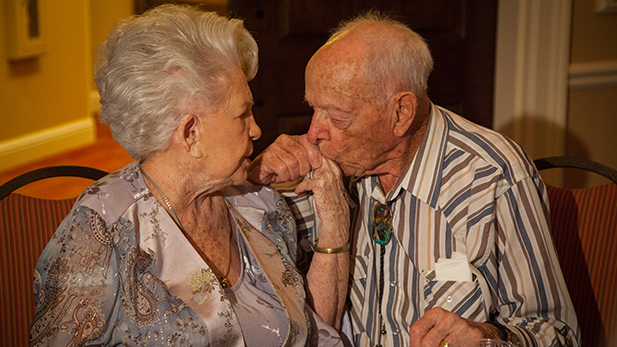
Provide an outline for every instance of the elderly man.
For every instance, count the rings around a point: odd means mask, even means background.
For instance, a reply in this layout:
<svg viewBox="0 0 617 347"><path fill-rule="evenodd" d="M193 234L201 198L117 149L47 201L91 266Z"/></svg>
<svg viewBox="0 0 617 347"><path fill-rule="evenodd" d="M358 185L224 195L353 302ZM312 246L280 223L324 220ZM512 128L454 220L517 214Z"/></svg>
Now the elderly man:
<svg viewBox="0 0 617 347"><path fill-rule="evenodd" d="M337 163L346 176L351 176L350 191L355 198L355 218L351 229L349 314L354 343L359 346L443 346L465 339L481 337L506 340L525 346L575 346L579 344L579 328L549 232L546 188L529 158L520 146L499 134L474 124L451 112L433 104L427 96L426 83L433 66L430 51L423 39L404 25L375 13L369 13L342 25L308 63L305 80L306 98L314 113L308 134L299 137L281 136L253 162L248 178L266 184L294 180L319 167L324 157ZM346 251L345 245L330 245L332 252Z"/></svg>

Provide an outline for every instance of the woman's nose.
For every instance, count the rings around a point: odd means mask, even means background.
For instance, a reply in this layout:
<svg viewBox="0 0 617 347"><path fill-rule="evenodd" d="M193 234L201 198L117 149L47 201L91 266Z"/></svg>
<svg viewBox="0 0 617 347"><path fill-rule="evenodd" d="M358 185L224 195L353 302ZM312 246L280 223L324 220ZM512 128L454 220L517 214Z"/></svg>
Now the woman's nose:
<svg viewBox="0 0 617 347"><path fill-rule="evenodd" d="M253 116L250 117L249 130L249 137L250 135L252 141L254 141L258 140L261 136L262 132L260 128L257 124Z"/></svg>

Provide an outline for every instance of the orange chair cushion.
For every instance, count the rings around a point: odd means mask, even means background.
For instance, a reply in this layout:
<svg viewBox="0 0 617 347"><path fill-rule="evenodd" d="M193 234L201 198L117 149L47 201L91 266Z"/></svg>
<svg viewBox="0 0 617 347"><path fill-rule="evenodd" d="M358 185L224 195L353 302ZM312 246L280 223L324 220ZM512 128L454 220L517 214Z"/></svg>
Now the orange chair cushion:
<svg viewBox="0 0 617 347"><path fill-rule="evenodd" d="M0 315L0 325L2 333L0 340L0 346L27 346L30 321L34 312L33 285L33 272L39 257L47 243L63 219L70 211L76 199L54 200L48 200L29 197L14 193L8 196L0 202L0 261L2 265L0 269L0 296L2 311Z"/></svg>
<svg viewBox="0 0 617 347"><path fill-rule="evenodd" d="M607 346L617 342L617 333L614 328L617 323L617 311L616 307L617 283L617 184L609 184L587 189L569 189L559 188L547 185L551 215L552 233L564 275L577 315L582 332L583 346Z"/></svg>

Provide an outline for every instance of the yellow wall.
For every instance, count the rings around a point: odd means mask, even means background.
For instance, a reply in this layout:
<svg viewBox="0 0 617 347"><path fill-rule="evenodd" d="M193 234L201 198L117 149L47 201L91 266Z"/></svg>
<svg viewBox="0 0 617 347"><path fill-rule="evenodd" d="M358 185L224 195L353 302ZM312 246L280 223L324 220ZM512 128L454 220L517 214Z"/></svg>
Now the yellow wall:
<svg viewBox="0 0 617 347"><path fill-rule="evenodd" d="M93 49L99 44L106 40L107 33L112 28L114 24L119 22L123 19L130 16L134 13L134 0L91 0L91 38L92 45ZM91 89L96 91L96 86L91 78ZM93 71L91 71L89 76L93 76Z"/></svg>
<svg viewBox="0 0 617 347"><path fill-rule="evenodd" d="M133 0L39 0L40 12L40 28L47 50L38 57L8 62L6 44L9 1L17 2L21 0L3 0L0 9L0 170L6 169L53 154L90 143L94 140L95 130L90 93L95 88L92 79L92 55L93 45L103 41L107 32L115 22L133 13Z"/></svg>
<svg viewBox="0 0 617 347"><path fill-rule="evenodd" d="M573 0L573 8L571 60L572 63L611 60L617 59L617 13L601 14L596 12L596 0Z"/></svg>
<svg viewBox="0 0 617 347"><path fill-rule="evenodd" d="M47 50L40 57L12 62L7 61L6 40L6 28L2 24L0 32L0 117L2 124L0 128L0 141L41 130L60 124L74 121L87 116L87 80L88 62L86 58L89 36L85 35L87 29L86 16L87 7L85 0L63 0L61 6L57 5L56 0L41 1L41 27ZM3 6L0 16L0 22L6 23L6 6ZM3 5L7 2L16 0L4 0Z"/></svg>
<svg viewBox="0 0 617 347"><path fill-rule="evenodd" d="M571 75L569 96L566 143L566 155L588 158L617 169L617 157L615 153L617 146L617 13L607 14L596 13L596 0L573 0L571 62L571 71L583 71L581 79ZM609 182L600 176L593 174L583 174L574 170L567 175L566 184L571 187L579 187L592 186Z"/></svg>

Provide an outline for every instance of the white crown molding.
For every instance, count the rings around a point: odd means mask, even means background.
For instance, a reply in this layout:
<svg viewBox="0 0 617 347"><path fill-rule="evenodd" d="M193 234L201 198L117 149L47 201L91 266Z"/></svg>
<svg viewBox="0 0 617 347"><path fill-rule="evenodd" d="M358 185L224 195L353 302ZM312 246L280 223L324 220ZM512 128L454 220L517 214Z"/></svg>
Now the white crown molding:
<svg viewBox="0 0 617 347"><path fill-rule="evenodd" d="M96 124L92 117L86 118L47 129L15 138L0 142L0 171L3 171L38 160L39 159L57 154L73 149L94 143L96 136Z"/></svg>
<svg viewBox="0 0 617 347"><path fill-rule="evenodd" d="M609 60L607 61L599 61L575 63L570 64L569 72L570 76L569 81L570 90L609 88L617 86L617 60Z"/></svg>
<svg viewBox="0 0 617 347"><path fill-rule="evenodd" d="M568 78L572 0L500 0L498 17L494 120L494 128L504 133L523 146L533 158L556 155L563 155L565 151L565 133L567 110Z"/></svg>

